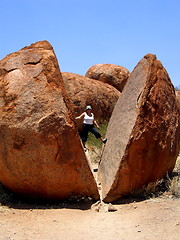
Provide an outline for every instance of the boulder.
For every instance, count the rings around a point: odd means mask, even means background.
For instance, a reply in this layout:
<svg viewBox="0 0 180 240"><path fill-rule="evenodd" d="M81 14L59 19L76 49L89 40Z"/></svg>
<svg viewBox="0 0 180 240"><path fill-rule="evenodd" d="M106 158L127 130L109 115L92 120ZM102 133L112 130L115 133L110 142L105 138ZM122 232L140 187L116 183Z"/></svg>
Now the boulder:
<svg viewBox="0 0 180 240"><path fill-rule="evenodd" d="M55 54L51 45L46 41L42 41L25 48L9 55L0 61L0 160L0 181L7 187L13 191L20 194L31 197L55 199L62 199L74 196L89 196L95 199L99 198L97 186L88 162L82 147L78 133L75 128L71 114L71 105L64 87L62 77Z"/></svg>
<svg viewBox="0 0 180 240"><path fill-rule="evenodd" d="M159 60L157 60L155 55L148 54L140 61L133 71L116 105L111 117L108 127L106 136L108 140L104 149L98 172L98 178L102 185L102 199L107 202L116 200L122 196L130 194L131 192L144 186L149 183L157 181L173 170L179 150L180 142L180 123L179 116L176 104L176 100L174 88L166 71Z"/></svg>
<svg viewBox="0 0 180 240"><path fill-rule="evenodd" d="M85 75L87 77L98 80L111 85L117 89L118 91L122 92L125 85L129 77L130 73L127 69L118 65L112 64L97 64L88 69L88 70Z"/></svg>
<svg viewBox="0 0 180 240"><path fill-rule="evenodd" d="M91 105L92 108L96 119L100 122L108 121L111 115L115 105L120 95L120 92L113 87L107 84L76 74L63 72L62 74L66 90L67 91L73 106L73 112L74 116L79 116L83 111L84 113L86 105Z"/></svg>

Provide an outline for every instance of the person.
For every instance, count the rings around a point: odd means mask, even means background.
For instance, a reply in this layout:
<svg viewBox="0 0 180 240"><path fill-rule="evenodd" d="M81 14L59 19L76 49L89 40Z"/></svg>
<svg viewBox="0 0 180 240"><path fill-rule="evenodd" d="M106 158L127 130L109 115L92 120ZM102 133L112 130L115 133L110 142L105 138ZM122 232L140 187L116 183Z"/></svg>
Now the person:
<svg viewBox="0 0 180 240"><path fill-rule="evenodd" d="M80 135L83 145L85 152L86 150L86 144L85 146L88 137L88 133L90 132L94 134L96 138L103 142L105 144L107 142L107 138L103 139L101 135L97 130L95 127L96 126L99 130L99 125L97 123L94 118L94 113L93 115L91 106L88 105L86 108L86 111L84 112L79 116L74 119L83 119L82 131Z"/></svg>

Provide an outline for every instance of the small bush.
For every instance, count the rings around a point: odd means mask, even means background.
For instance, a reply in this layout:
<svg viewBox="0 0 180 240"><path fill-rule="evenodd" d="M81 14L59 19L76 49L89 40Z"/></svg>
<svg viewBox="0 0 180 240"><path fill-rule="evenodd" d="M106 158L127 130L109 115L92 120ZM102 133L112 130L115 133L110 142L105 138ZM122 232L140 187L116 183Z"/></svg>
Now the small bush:
<svg viewBox="0 0 180 240"><path fill-rule="evenodd" d="M180 198L180 154L177 159L176 164L174 170L172 174L170 183L169 188L173 196L174 195L176 197Z"/></svg>
<svg viewBox="0 0 180 240"><path fill-rule="evenodd" d="M87 147L89 150L88 152L89 158L91 161L91 163L98 163L100 161L102 150L103 144L99 139L95 139L97 138L91 133L90 132L88 138L87 143ZM104 123L100 125L100 129L99 131L103 138L105 137L108 124L107 122L105 123Z"/></svg>
<svg viewBox="0 0 180 240"><path fill-rule="evenodd" d="M169 177L168 173L165 178L149 184L143 187L132 192L131 195L133 197L146 199L156 197L158 197L164 193L168 193L169 194L173 197L179 198L180 196L180 155L177 159L175 167L173 171L170 175Z"/></svg>
<svg viewBox="0 0 180 240"><path fill-rule="evenodd" d="M87 145L91 147L92 147L92 146L97 148L100 149L102 148L102 142L97 139L96 138L92 133L89 133L88 139L87 141ZM104 123L100 125L100 130L98 130L104 139L105 136L108 124L109 123Z"/></svg>

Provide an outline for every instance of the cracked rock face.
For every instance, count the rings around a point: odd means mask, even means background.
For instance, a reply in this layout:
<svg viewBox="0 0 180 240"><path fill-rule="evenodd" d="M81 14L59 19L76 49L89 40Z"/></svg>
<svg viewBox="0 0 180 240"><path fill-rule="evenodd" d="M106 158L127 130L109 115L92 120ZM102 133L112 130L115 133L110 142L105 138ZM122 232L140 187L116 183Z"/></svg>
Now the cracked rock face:
<svg viewBox="0 0 180 240"><path fill-rule="evenodd" d="M154 55L148 54L140 61L133 71L116 105L109 123L107 134L107 142L103 152L98 174L99 174L99 180L102 185L102 199L106 202L114 201L124 195L127 195L133 191L151 182L154 182L164 177L166 173L172 171L179 151L180 139L180 123L175 94L173 86L166 71L162 65Z"/></svg>
<svg viewBox="0 0 180 240"><path fill-rule="evenodd" d="M72 103L73 108L74 116L79 116L83 111L84 113L86 105L91 105L92 108L95 115L96 116L94 117L100 121L108 121L111 115L115 105L120 95L120 92L113 87L109 85L77 74L69 73L62 73L63 80L65 85L65 87Z"/></svg>
<svg viewBox="0 0 180 240"><path fill-rule="evenodd" d="M90 78L95 79L113 86L114 87L119 91L122 92L125 85L130 75L130 71L125 68L118 65L112 64L97 64L88 69L88 70L85 75L86 77Z"/></svg>
<svg viewBox="0 0 180 240"><path fill-rule="evenodd" d="M99 196L95 180L92 173L80 142L79 136L74 126L69 109L70 103L65 90L59 68L52 46L48 42L44 41L32 45L17 52L9 55L0 61L0 160L0 181L7 187L16 192L27 196L43 198L62 199L77 195L89 196L97 200Z"/></svg>

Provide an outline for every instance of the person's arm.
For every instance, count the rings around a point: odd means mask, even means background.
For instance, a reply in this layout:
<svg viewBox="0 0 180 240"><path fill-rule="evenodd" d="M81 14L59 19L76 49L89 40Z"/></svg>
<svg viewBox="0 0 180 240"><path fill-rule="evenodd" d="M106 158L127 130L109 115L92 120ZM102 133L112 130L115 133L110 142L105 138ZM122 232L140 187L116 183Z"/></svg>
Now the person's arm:
<svg viewBox="0 0 180 240"><path fill-rule="evenodd" d="M85 113L86 112L83 113L79 116L74 119L80 119L84 117Z"/></svg>
<svg viewBox="0 0 180 240"><path fill-rule="evenodd" d="M94 123L97 128L100 129L100 128L97 122L94 120Z"/></svg>

